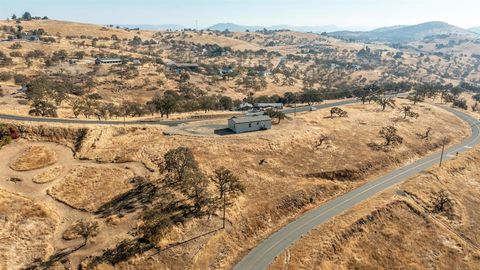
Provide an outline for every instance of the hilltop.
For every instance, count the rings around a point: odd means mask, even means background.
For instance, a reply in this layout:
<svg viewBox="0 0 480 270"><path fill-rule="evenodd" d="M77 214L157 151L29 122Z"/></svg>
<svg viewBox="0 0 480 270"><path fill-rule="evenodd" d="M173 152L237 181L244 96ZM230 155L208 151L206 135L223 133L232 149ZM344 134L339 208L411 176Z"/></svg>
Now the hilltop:
<svg viewBox="0 0 480 270"><path fill-rule="evenodd" d="M467 30L441 22L429 22L421 24L406 26L397 26L380 28L372 31L362 32L343 31L330 33L331 36L343 38L370 41L406 42L423 39L427 37L446 35L467 38L479 38L480 36Z"/></svg>
<svg viewBox="0 0 480 270"><path fill-rule="evenodd" d="M307 32L318 33L339 31L343 29L334 25L316 26L297 26L287 25L261 26L253 26L241 25L230 23L219 23L214 25L206 28L208 29L218 31L223 31L227 30L233 32L243 32L250 31L250 32L266 30L272 31L285 30L289 30L299 32Z"/></svg>
<svg viewBox="0 0 480 270"><path fill-rule="evenodd" d="M475 27L467 29L472 32L474 32L480 34L480 27Z"/></svg>

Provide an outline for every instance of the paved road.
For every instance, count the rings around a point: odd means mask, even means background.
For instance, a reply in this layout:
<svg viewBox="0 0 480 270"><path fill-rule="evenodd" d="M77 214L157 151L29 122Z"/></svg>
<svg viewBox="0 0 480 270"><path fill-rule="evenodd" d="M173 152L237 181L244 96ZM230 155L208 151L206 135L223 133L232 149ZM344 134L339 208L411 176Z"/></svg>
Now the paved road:
<svg viewBox="0 0 480 270"><path fill-rule="evenodd" d="M105 121L93 120L71 119L49 118L40 117L22 116L0 114L0 119L9 120L28 122L54 123L69 124L77 124L100 125L122 125L125 124L121 121ZM172 126L176 126L180 124L192 122L196 121L200 121L202 119L186 119L182 120L171 120L149 121L128 121L124 123L127 125L157 125ZM324 104L312 106L318 109L328 108L332 107L345 105L355 103L359 101L352 99L328 104ZM304 112L310 110L310 106L308 107L297 107L296 112ZM283 110L286 114L290 114L295 112L294 108L291 108Z"/></svg>
<svg viewBox="0 0 480 270"><path fill-rule="evenodd" d="M341 106L357 103L360 101L356 99L348 99L342 101L331 103L316 105L304 107L291 108L285 109L282 111L286 114L292 114L296 112L305 112L310 111L310 108L313 107L317 109L322 109Z"/></svg>
<svg viewBox="0 0 480 270"><path fill-rule="evenodd" d="M12 120L26 122L56 123L67 124L77 124L100 125L122 125L125 124L121 121L103 121L93 120L71 119L49 118L38 117L20 116L0 114L0 119L8 120ZM189 120L172 120L150 121L128 121L124 123L127 125L155 125L176 126L180 124L185 123L196 121L200 120L187 119Z"/></svg>
<svg viewBox="0 0 480 270"><path fill-rule="evenodd" d="M439 163L440 153L437 153L419 160L402 168L393 171L348 193L336 198L319 207L307 212L297 219L273 234L248 253L234 268L237 270L247 270L266 269L275 258L279 255L287 248L313 229L360 203L385 190ZM474 146L480 143L480 131L479 127L480 122L468 115L450 108L444 108L451 112L469 124L472 131L472 135L460 143L445 151L445 160L455 156L457 152L460 153L468 150Z"/></svg>

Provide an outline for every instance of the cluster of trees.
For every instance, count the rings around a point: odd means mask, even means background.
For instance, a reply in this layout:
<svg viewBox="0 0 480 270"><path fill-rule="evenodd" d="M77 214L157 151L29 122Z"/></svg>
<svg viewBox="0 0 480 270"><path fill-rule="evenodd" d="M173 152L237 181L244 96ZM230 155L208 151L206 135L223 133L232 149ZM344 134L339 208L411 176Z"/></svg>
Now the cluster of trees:
<svg viewBox="0 0 480 270"><path fill-rule="evenodd" d="M378 50L372 51L368 46L364 48L363 48L357 52L357 57L360 59L362 59L370 61L376 61L380 62L382 58L382 51Z"/></svg>
<svg viewBox="0 0 480 270"><path fill-rule="evenodd" d="M57 117L57 106L59 106L68 98L68 94L80 96L84 94L83 88L69 81L60 81L52 80L44 76L42 76L33 80L26 85L26 98L32 102L31 109L28 113L35 116L52 117Z"/></svg>
<svg viewBox="0 0 480 270"><path fill-rule="evenodd" d="M466 90L461 85L457 86L453 86L452 84L439 84L441 83L434 84L428 83L424 83L418 85L414 88L412 93L408 98L415 103L424 101L427 98L431 98L435 100L439 95L440 99L440 103L452 103L453 106L466 110L468 109L467 101L459 96Z"/></svg>
<svg viewBox="0 0 480 270"><path fill-rule="evenodd" d="M407 97L414 103L422 102L427 98L435 99L440 96L440 103L452 103L453 106L467 110L468 108L466 100L460 97L463 92L467 89L476 89L474 85L462 84L458 86L453 86L452 84L430 83L423 83L415 85L401 82L403 83L392 83L383 85L371 84L362 88L358 88L353 91L353 95L359 98L363 104L373 102L378 104L384 110L389 107L394 108L396 107L395 100L387 95L389 93L397 93L406 92L412 90L411 94ZM401 108L404 113L404 118L408 117L417 118L417 114L411 111L411 107L407 107Z"/></svg>
<svg viewBox="0 0 480 270"><path fill-rule="evenodd" d="M8 126L4 124L0 124L0 149L4 146L8 144L13 140L18 139L20 136L19 130L16 127L12 126Z"/></svg>
<svg viewBox="0 0 480 270"><path fill-rule="evenodd" d="M250 95L243 101L253 103L281 103L285 104L304 103L311 105L315 103L320 103L327 99L330 99L339 96L344 97L344 95L351 98L351 93L348 94L323 90L317 89L305 89L299 93L287 92L282 96L276 94L271 96L262 95L257 97Z"/></svg>
<svg viewBox="0 0 480 270"><path fill-rule="evenodd" d="M30 12L26 11L28 12L23 13L23 15L19 17L17 15L13 14L11 17L12 20L21 21L40 20L48 20L48 18L47 16L41 17L33 17Z"/></svg>
<svg viewBox="0 0 480 270"><path fill-rule="evenodd" d="M166 91L163 95L157 94L146 104L152 114L156 112L160 113L161 117L165 116L168 118L171 113L178 112L187 112L203 110L205 112L212 110L231 110L242 101L238 100L234 100L228 96L214 95L209 96L204 94L201 90L185 86L181 88L179 93L171 90Z"/></svg>
<svg viewBox="0 0 480 270"><path fill-rule="evenodd" d="M158 181L160 185L174 191L177 203L172 203L168 204L162 203L154 206L146 212L143 217L144 223L138 230L138 234L142 235L143 238L155 243L164 236L166 228L174 222L184 220L189 217L198 217L214 214L217 210L222 209L223 225L225 229L226 213L226 208L230 205L236 197L245 192L245 187L236 175L225 167L218 168L210 175L205 174L200 168L198 163L194 156L192 150L186 147L180 147L169 151L164 155L163 162L159 163L159 168L162 173L161 177Z"/></svg>
<svg viewBox="0 0 480 270"><path fill-rule="evenodd" d="M203 95L196 97L187 97L169 89L162 95L158 93L149 101L144 104L130 101L124 101L119 104L101 101L101 97L97 94L92 94L78 98L71 98L70 103L74 115L77 117L81 115L88 118L93 116L101 120L106 120L110 118L125 117L138 117L158 113L163 117L169 117L172 113L179 112L186 112L202 110L206 112L213 110L231 110L236 105L240 104L239 100L233 101L230 97L214 95L211 96Z"/></svg>
<svg viewBox="0 0 480 270"><path fill-rule="evenodd" d="M412 85L406 82L401 82L399 83L392 83L374 84L370 84L363 87L359 87L353 90L353 95L361 100L363 104L367 103L376 102L380 102L383 109L384 105L388 107L387 100L382 100L382 96L385 96L385 94L393 93L394 94L406 92L411 91Z"/></svg>

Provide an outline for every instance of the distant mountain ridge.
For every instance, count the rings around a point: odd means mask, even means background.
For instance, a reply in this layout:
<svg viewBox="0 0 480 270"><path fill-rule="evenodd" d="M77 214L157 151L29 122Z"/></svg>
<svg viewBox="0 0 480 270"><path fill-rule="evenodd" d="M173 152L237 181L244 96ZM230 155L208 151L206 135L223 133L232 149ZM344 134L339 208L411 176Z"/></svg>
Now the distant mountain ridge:
<svg viewBox="0 0 480 270"><path fill-rule="evenodd" d="M260 31L265 29L270 30L289 30L299 32L311 32L315 33L330 32L336 31L345 30L345 28L341 28L334 25L316 26L302 26L280 25L275 25L267 27L263 26L254 25L250 26L245 25L241 25L230 23L219 23L214 25L206 28L215 31L223 31L228 30L232 32L244 32L248 30L251 31Z"/></svg>
<svg viewBox="0 0 480 270"><path fill-rule="evenodd" d="M414 25L402 25L383 27L368 31L349 31L348 28L341 28L334 25L314 26L293 26L284 24L282 25L275 25L267 27L258 25L242 25L231 23L219 23L209 27L205 28L206 29L217 31L223 31L228 30L232 32L260 31L265 29L270 30L289 30L299 32L305 32L320 33L327 32L330 36L365 41L378 41L401 42L422 39L428 36L436 35L453 34L473 38L480 38L480 27L476 27L465 29L437 21L438 22L430 22ZM163 24L159 25L143 24L131 24L129 25L117 25L124 28L126 27L131 29L138 28L142 30L147 30L160 31L171 30L175 31L189 28L182 25L174 24Z"/></svg>
<svg viewBox="0 0 480 270"><path fill-rule="evenodd" d="M478 27L473 27L468 29L469 31L480 34L480 26Z"/></svg>
<svg viewBox="0 0 480 270"><path fill-rule="evenodd" d="M400 42L406 42L414 40L419 40L429 36L440 35L456 35L464 37L475 38L480 37L479 35L474 33L471 31L442 22L435 21L437 22L430 22L414 25L400 26L386 27L380 28L370 31L341 31L329 33L330 36L366 41L377 41Z"/></svg>
<svg viewBox="0 0 480 270"><path fill-rule="evenodd" d="M173 24L152 25L149 24L141 24L137 25L117 25L123 28L127 28L132 29L138 28L142 30L153 30L158 31L173 30L181 30L186 28L188 28L181 25Z"/></svg>

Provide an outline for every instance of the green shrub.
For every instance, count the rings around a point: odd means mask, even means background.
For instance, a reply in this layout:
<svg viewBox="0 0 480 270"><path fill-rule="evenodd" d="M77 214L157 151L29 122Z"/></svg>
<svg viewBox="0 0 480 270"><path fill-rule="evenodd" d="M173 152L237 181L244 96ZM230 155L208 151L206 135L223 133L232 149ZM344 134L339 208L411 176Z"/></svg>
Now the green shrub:
<svg viewBox="0 0 480 270"><path fill-rule="evenodd" d="M7 81L11 80L13 77L12 73L8 72L0 72L0 81L4 82Z"/></svg>
<svg viewBox="0 0 480 270"><path fill-rule="evenodd" d="M23 85L27 83L28 81L28 80L27 76L26 76L22 74L15 74L14 77L15 84L19 85Z"/></svg>
<svg viewBox="0 0 480 270"><path fill-rule="evenodd" d="M12 140L12 139L9 128L5 125L4 124L0 124L0 149L4 146L9 144Z"/></svg>

